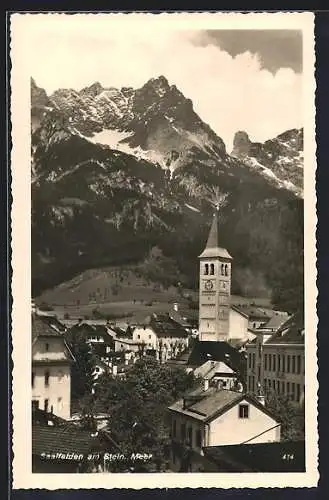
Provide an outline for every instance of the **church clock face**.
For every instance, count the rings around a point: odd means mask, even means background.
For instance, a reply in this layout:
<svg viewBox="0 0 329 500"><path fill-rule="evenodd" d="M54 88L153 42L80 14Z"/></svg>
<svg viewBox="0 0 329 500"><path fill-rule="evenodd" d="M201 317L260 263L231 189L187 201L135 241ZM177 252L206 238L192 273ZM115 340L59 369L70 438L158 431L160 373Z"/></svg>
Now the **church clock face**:
<svg viewBox="0 0 329 500"><path fill-rule="evenodd" d="M214 286L212 281L211 280L207 280L205 283L205 285L204 285L206 290L209 291L213 289L213 285Z"/></svg>

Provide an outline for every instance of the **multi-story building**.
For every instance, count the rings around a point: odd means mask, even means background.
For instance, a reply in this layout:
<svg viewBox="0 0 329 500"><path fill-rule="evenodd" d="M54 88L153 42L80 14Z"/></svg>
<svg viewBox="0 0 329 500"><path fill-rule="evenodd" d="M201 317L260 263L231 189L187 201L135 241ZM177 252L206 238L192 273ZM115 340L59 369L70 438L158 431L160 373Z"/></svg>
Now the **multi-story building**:
<svg viewBox="0 0 329 500"><path fill-rule="evenodd" d="M206 387L192 392L169 407L169 411L171 434L171 446L170 469L175 472L184 471L196 472L194 465L198 467L199 459L204 453L204 448L217 446L250 443L263 443L280 441L280 424L268 409L261 404L257 399L243 393L211 387Z"/></svg>
<svg viewBox="0 0 329 500"><path fill-rule="evenodd" d="M34 313L32 316L32 404L34 408L38 408L53 413L61 418L66 419L70 417L71 397L71 363L75 360L63 336Z"/></svg>
<svg viewBox="0 0 329 500"><path fill-rule="evenodd" d="M218 213L215 212L206 246L204 250L199 257L200 263L199 316L199 341L226 341L228 337L229 329L230 294L231 284L231 264L232 258L226 249L219 246L219 227Z"/></svg>
<svg viewBox="0 0 329 500"><path fill-rule="evenodd" d="M143 346L145 351L152 350L155 354L156 358L163 362L176 357L176 356L187 348L189 341L189 334L183 327L167 315L153 314L147 322L143 325L136 326L132 332L133 341Z"/></svg>
<svg viewBox="0 0 329 500"><path fill-rule="evenodd" d="M294 315L290 318L273 334L261 330L253 341L247 344L246 348L247 356L247 386L249 391L255 393L265 393L275 392L279 395L287 396L294 402L299 403L303 401L304 397L305 364L304 355L304 318L302 313Z"/></svg>

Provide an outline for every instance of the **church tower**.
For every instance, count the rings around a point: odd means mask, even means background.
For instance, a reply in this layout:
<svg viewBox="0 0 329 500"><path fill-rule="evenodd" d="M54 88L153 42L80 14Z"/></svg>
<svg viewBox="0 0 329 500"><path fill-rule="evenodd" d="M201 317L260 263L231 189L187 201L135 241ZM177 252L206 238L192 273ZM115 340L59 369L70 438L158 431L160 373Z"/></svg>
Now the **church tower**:
<svg viewBox="0 0 329 500"><path fill-rule="evenodd" d="M200 261L199 300L199 341L223 341L227 340L229 333L229 321L230 305L231 283L231 264L232 258L226 249L219 246L219 229L218 210L214 215L207 243L205 249L199 257Z"/></svg>

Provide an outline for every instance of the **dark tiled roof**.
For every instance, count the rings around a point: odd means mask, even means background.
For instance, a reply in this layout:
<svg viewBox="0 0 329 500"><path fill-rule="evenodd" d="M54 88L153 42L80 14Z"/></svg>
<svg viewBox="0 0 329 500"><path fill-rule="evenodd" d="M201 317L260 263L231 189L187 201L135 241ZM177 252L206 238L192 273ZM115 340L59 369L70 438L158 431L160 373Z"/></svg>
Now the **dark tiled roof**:
<svg viewBox="0 0 329 500"><path fill-rule="evenodd" d="M277 329L290 318L289 317L288 315L280 314L274 314L264 326L263 328L266 329L271 329L275 330Z"/></svg>
<svg viewBox="0 0 329 500"><path fill-rule="evenodd" d="M45 336L50 337L48 336L57 337L62 335L56 330L49 325L45 320L40 317L36 315L32 315L32 338L33 340L38 337L42 336L44 337Z"/></svg>
<svg viewBox="0 0 329 500"><path fill-rule="evenodd" d="M239 371L242 360L241 354L232 346L226 342L202 341L196 340L192 349L189 359L188 364L191 366L199 366L203 364L209 360L218 361L222 361L229 365L234 371Z"/></svg>
<svg viewBox="0 0 329 500"><path fill-rule="evenodd" d="M174 321L167 315L153 315L150 322L150 325L153 329L159 338L173 337L174 338L188 338L188 333L179 324Z"/></svg>
<svg viewBox="0 0 329 500"><path fill-rule="evenodd" d="M305 342L304 330L305 326L304 319L304 312L299 312L294 315L287 320L269 340L267 340L266 344L304 344Z"/></svg>
<svg viewBox="0 0 329 500"><path fill-rule="evenodd" d="M230 470L236 472L305 472L305 441L286 441L284 442L276 442L234 445L205 447L203 450L206 458L217 465L222 472L226 470L225 465ZM289 460L284 459L289 456Z"/></svg>
<svg viewBox="0 0 329 500"><path fill-rule="evenodd" d="M66 326L57 319L56 317L52 316L43 316L43 321L47 323L47 324L61 333L65 333L66 329Z"/></svg>
<svg viewBox="0 0 329 500"><path fill-rule="evenodd" d="M49 425L48 422L52 422L52 424L58 426L67 424L67 421L51 413L49 413L45 411L38 408L33 408L32 411L32 420L33 424L48 425Z"/></svg>
<svg viewBox="0 0 329 500"><path fill-rule="evenodd" d="M264 321L268 320L272 317L272 313L268 310L259 307L247 305L235 305L234 308L244 314L247 315L250 320L264 320Z"/></svg>
<svg viewBox="0 0 329 500"><path fill-rule="evenodd" d="M131 328L128 327L126 330L119 327L113 326L111 326L110 329L111 330L115 333L116 338L121 338L132 339L132 333Z"/></svg>
<svg viewBox="0 0 329 500"><path fill-rule="evenodd" d="M185 328L190 328L192 327L191 322L186 319L179 314L179 312L175 311L171 311L169 314L170 319L175 322L181 326Z"/></svg>
<svg viewBox="0 0 329 500"><path fill-rule="evenodd" d="M107 444L112 449L112 445L100 432L97 436L93 437L90 431L81 430L69 424L66 428L53 426L48 426L32 425L32 454L40 456L43 453L51 454L56 453L64 453L87 454L93 451L99 451L107 448Z"/></svg>

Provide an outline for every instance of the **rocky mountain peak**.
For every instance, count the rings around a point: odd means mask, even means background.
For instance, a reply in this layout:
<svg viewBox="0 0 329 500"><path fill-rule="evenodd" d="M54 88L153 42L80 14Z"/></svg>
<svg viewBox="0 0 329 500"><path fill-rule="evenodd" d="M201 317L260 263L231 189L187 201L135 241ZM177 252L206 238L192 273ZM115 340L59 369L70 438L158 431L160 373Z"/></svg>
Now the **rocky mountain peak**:
<svg viewBox="0 0 329 500"><path fill-rule="evenodd" d="M32 106L40 106L40 107L49 105L49 99L46 92L43 88L38 87L34 79L32 77L31 79L31 102Z"/></svg>
<svg viewBox="0 0 329 500"><path fill-rule="evenodd" d="M91 85L86 87L81 90L80 94L84 95L96 96L101 93L104 89L100 83L98 82L96 82Z"/></svg>
<svg viewBox="0 0 329 500"><path fill-rule="evenodd" d="M243 131L239 131L235 133L235 134L233 142L233 146L232 155L235 156L241 156L248 155L250 150L251 142L247 132Z"/></svg>

